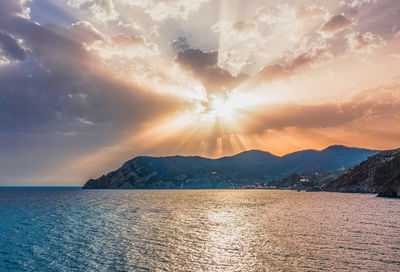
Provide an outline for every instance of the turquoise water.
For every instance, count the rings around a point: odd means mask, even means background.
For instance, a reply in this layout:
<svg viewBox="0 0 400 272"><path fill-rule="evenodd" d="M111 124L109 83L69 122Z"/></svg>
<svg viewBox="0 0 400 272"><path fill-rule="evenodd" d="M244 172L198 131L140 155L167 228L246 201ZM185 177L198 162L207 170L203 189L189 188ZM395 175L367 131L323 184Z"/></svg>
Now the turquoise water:
<svg viewBox="0 0 400 272"><path fill-rule="evenodd" d="M76 188L1 188L0 196L0 271L400 271L400 200L377 198L371 195L343 194L318 192L312 193L303 192L266 190L185 190L181 191L97 190L83 190Z"/></svg>

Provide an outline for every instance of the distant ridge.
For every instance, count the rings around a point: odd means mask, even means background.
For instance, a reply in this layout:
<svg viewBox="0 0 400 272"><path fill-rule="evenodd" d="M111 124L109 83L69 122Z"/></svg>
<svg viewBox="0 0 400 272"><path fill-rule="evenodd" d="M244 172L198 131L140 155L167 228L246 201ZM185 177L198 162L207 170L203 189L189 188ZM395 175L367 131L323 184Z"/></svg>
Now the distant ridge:
<svg viewBox="0 0 400 272"><path fill-rule="evenodd" d="M153 157L139 156L126 162L118 169L96 179L89 179L82 188L89 189L157 189L210 188L240 188L250 185L277 181L294 173L309 173L333 171L340 169L346 169L357 164L380 151L374 150L334 145L319 151L315 150L307 150L294 152L280 157L264 151L252 150L242 152L233 156L212 159L195 156L186 157L182 156Z"/></svg>

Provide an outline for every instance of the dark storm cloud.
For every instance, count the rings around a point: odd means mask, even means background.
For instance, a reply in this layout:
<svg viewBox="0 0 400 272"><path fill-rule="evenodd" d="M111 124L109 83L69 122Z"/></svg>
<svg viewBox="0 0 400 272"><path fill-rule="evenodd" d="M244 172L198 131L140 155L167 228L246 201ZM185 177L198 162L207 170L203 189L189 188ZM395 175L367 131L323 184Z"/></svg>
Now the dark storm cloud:
<svg viewBox="0 0 400 272"><path fill-rule="evenodd" d="M244 74L240 74L236 77L232 76L228 71L218 66L218 51L204 52L198 49L188 49L178 53L176 60L180 65L188 69L203 83L209 93L216 93L223 92L227 89L231 88L235 86L246 78L248 77Z"/></svg>

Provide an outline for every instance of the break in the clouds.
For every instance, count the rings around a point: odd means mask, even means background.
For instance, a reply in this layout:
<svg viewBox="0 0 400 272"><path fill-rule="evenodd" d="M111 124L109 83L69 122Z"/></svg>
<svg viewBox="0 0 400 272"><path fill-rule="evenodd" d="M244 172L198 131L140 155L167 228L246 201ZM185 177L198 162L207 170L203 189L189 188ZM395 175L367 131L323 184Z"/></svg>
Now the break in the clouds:
<svg viewBox="0 0 400 272"><path fill-rule="evenodd" d="M227 155L247 149L263 149L279 154L305 148L321 148L330 144L347 144L380 149L397 147L400 139L400 65L400 7L395 0L311 1L255 1L243 3L237 0L201 1L179 0L170 1L80 0L22 0L12 1L0 0L0 150L0 184L81 184L85 179L96 176L119 165L122 161L137 155L165 155L174 154L216 156Z"/></svg>

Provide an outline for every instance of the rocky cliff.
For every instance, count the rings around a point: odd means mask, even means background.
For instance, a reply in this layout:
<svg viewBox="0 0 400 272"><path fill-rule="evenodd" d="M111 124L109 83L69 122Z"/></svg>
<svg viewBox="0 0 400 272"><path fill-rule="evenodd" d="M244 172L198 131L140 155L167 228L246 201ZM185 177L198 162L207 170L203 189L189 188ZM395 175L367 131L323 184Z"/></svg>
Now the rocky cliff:
<svg viewBox="0 0 400 272"><path fill-rule="evenodd" d="M380 193L379 196L385 196L389 195L391 196L398 195L399 186L398 185L398 176L395 175L400 171L400 149L384 151L370 157L345 173L336 179L330 182L324 186L324 190L330 191L343 192L366 193Z"/></svg>
<svg viewBox="0 0 400 272"><path fill-rule="evenodd" d="M267 152L255 150L243 152L234 156L212 159L197 157L172 156L168 157L137 157L124 163L120 168L98 178L87 181L83 188L88 189L159 189L214 188L249 188L249 186L268 186L270 182L278 182L282 179L294 173L310 173L314 176L319 176L319 173L346 169L364 160L369 156L377 153L379 151L341 146L331 146L321 151L308 150L292 153L282 157L275 156Z"/></svg>
<svg viewBox="0 0 400 272"><path fill-rule="evenodd" d="M378 196L383 197L394 197L399 198L400 196L400 170L395 176L390 179L387 183L382 186L379 190Z"/></svg>

